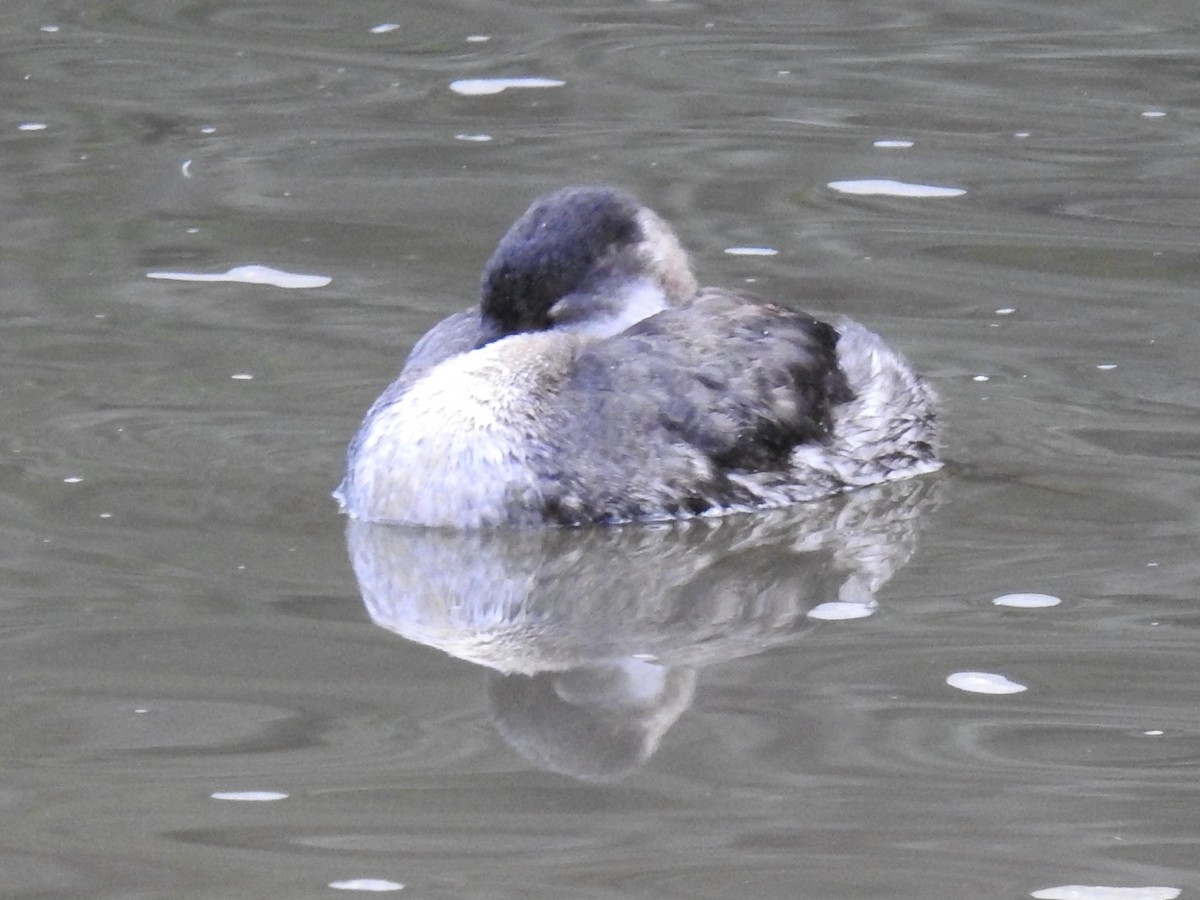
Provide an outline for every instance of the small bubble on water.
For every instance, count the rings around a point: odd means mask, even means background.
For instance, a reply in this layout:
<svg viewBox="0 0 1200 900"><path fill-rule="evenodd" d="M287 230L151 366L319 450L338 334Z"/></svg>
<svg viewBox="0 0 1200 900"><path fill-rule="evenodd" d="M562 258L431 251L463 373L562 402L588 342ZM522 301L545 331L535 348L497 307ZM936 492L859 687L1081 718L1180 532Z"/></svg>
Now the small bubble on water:
<svg viewBox="0 0 1200 900"><path fill-rule="evenodd" d="M773 256L777 255L779 251L774 248L763 246L736 246L725 248L723 252L729 255L740 256Z"/></svg>
<svg viewBox="0 0 1200 900"><path fill-rule="evenodd" d="M879 604L872 602L868 603L848 601L831 601L820 604L808 611L807 616L813 619L824 621L846 621L868 617L876 612Z"/></svg>
<svg viewBox="0 0 1200 900"><path fill-rule="evenodd" d="M261 791L229 791L215 792L210 795L212 799L241 802L271 802L288 798L288 793L277 791Z"/></svg>
<svg viewBox="0 0 1200 900"><path fill-rule="evenodd" d="M875 195L915 198L935 198L958 197L967 194L966 190L958 187L903 182L891 179L870 178L833 181L826 186L841 193L870 196Z"/></svg>
<svg viewBox="0 0 1200 900"><path fill-rule="evenodd" d="M1027 690L1027 686L1015 682L1000 674L972 671L955 672L946 677L946 683L952 687L968 692L1001 695L1006 694L1019 693Z"/></svg>
<svg viewBox="0 0 1200 900"><path fill-rule="evenodd" d="M992 600L995 605L1027 609L1052 607L1061 603L1061 599L1057 596L1041 593L1020 592L1001 595Z"/></svg>
<svg viewBox="0 0 1200 900"><path fill-rule="evenodd" d="M366 891L377 892L398 891L404 888L404 884L388 880L372 878L356 878L345 880L330 882L329 887L338 890Z"/></svg>
<svg viewBox="0 0 1200 900"><path fill-rule="evenodd" d="M450 89L455 93L465 96L482 96L498 94L511 89L541 89L564 86L566 82L559 79L540 77L496 77L490 78L459 79L451 82Z"/></svg>
<svg viewBox="0 0 1200 900"><path fill-rule="evenodd" d="M236 266L223 273L206 273L163 271L146 272L146 277L151 279L202 282L230 282L300 289L323 287L331 283L332 279L328 276L304 274L288 272L257 264Z"/></svg>
<svg viewBox="0 0 1200 900"><path fill-rule="evenodd" d="M1181 889L1168 886L1120 887L1097 885L1062 885L1056 887L1046 888L1034 891L1029 895L1040 900L1174 900L1181 894Z"/></svg>

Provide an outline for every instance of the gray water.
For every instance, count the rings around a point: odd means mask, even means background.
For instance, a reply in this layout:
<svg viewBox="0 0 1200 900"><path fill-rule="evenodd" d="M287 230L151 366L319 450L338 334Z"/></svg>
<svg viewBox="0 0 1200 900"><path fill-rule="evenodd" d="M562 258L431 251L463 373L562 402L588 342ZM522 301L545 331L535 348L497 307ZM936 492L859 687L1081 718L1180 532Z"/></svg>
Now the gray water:
<svg viewBox="0 0 1200 900"><path fill-rule="evenodd" d="M1191 2L694 2L59 2L0 6L0 258L3 262L0 505L0 896L19 898L299 898L372 888L431 898L1019 898L1038 891L1083 900L1155 900L1200 892L1200 599L1196 295L1200 209L1200 11ZM479 269L507 224L541 191L581 181L624 185L676 224L705 282L748 289L824 315L851 315L885 334L929 375L945 401L950 469L940 478L787 515L671 529L454 538L347 529L329 497L356 422L423 330L472 301ZM245 264L330 279L319 288L195 280ZM857 194L839 183L875 179L954 190L950 196ZM460 81L504 76L562 82L484 94ZM1022 609L992 602L1013 591L1052 595L1058 605Z"/></svg>

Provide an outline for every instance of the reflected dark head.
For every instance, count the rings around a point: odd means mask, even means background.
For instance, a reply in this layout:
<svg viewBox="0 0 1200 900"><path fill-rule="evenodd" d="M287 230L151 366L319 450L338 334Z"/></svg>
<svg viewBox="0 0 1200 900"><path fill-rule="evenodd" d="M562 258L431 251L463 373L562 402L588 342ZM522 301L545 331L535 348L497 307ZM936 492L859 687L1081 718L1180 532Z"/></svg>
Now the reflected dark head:
<svg viewBox="0 0 1200 900"><path fill-rule="evenodd" d="M647 725L636 715L577 705L563 698L556 689L561 672L504 675L490 670L487 680L487 694L493 720L502 737L523 756L539 767L588 782L599 783L615 781L642 765L655 748Z"/></svg>
<svg viewBox="0 0 1200 900"><path fill-rule="evenodd" d="M609 277L635 265L635 256L627 252L644 238L637 216L641 207L636 198L610 187L570 187L539 197L505 234L484 269L482 282L481 313L505 334L546 329L553 325L549 312L554 303L568 295L589 289Z"/></svg>

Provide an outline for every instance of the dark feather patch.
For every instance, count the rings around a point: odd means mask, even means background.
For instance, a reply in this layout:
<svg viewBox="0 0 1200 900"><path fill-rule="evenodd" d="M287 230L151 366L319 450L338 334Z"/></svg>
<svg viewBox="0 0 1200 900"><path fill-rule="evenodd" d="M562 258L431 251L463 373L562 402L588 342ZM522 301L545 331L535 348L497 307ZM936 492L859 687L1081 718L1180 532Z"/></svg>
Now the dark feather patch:
<svg viewBox="0 0 1200 900"><path fill-rule="evenodd" d="M482 273L481 313L506 334L551 328L550 308L560 299L588 289L589 281L610 277L623 258L622 252L642 239L637 217L640 206L634 198L612 188L569 188L539 198L502 238Z"/></svg>
<svg viewBox="0 0 1200 900"><path fill-rule="evenodd" d="M805 314L768 304L760 304L718 291L707 291L686 308L670 310L648 319L584 354L611 361L614 382L656 391L658 418L661 428L706 454L718 467L752 471L780 468L792 448L801 443L824 440L830 430L832 407L852 396L836 359L837 333L832 327Z"/></svg>
<svg viewBox="0 0 1200 900"><path fill-rule="evenodd" d="M561 386L548 432L547 458L558 460L553 480L547 483L548 518L572 521L583 510L607 510L607 520L660 514L693 515L720 506L756 503L756 497L730 473L785 473L790 451L800 444L827 440L834 406L851 396L836 359L837 331L804 314L717 291L705 291L689 304L657 314L618 335L584 346L569 380ZM587 461L577 469L573 460Z"/></svg>

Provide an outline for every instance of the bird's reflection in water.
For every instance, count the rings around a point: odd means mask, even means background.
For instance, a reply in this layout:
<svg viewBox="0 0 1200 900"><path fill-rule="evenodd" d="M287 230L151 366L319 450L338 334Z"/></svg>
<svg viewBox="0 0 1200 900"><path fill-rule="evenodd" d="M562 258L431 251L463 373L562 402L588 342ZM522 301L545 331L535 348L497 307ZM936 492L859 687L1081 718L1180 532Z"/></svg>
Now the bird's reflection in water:
<svg viewBox="0 0 1200 900"><path fill-rule="evenodd" d="M933 477L879 485L825 501L767 513L601 528L494 529L459 531L349 523L348 550L372 621L404 637L488 668L487 693L496 728L517 751L540 767L591 781L611 781L642 765L655 751L663 735L691 703L699 668L797 640L820 617L858 618L875 610L875 593L911 557L921 516L937 503L941 482Z"/></svg>

